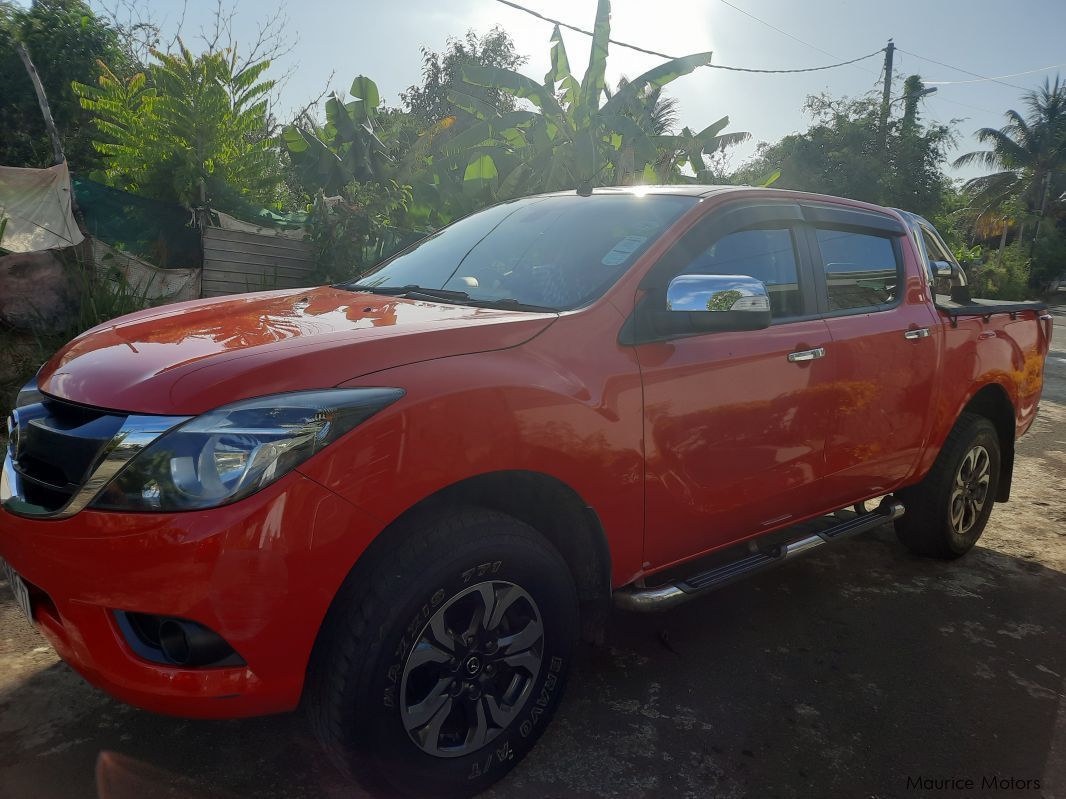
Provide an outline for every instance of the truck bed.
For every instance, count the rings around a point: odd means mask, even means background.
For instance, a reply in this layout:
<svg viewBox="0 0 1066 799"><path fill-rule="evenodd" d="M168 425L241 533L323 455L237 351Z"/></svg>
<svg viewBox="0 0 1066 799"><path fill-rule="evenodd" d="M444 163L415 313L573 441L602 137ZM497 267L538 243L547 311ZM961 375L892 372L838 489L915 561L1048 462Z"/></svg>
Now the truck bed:
<svg viewBox="0 0 1066 799"><path fill-rule="evenodd" d="M1040 301L1008 301L970 298L964 301L957 301L947 295L937 294L935 298L935 307L954 318L965 316L987 316L1003 313L1020 313L1026 311L1043 311L1047 309L1047 303Z"/></svg>

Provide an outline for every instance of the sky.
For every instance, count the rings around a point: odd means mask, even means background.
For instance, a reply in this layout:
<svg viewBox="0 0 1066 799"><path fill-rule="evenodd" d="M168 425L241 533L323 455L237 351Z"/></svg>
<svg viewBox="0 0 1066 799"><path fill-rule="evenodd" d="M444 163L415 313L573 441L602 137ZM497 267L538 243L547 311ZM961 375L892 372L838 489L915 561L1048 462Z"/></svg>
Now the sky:
<svg viewBox="0 0 1066 799"><path fill-rule="evenodd" d="M971 135L978 127L1001 127L1006 108L1022 109L1020 96L1060 70L1066 78L1066 0L774 0L613 0L612 38L675 56L713 50L712 63L764 69L809 68L851 59L881 49L891 36L896 45L894 72L903 76L916 73L927 81L948 81L922 103L923 118L954 125L960 140L954 155L981 147ZM275 61L270 74L283 82L274 112L282 120L328 87L344 93L357 74L374 78L386 103L399 104L399 92L420 80L421 47L443 50L449 37L502 25L530 61L520 70L540 81L547 70L551 25L493 0L307 0L279 5L269 0L237 1L233 32L238 43L253 40L258 26L280 8L293 50ZM740 166L761 140L771 142L808 126L802 107L806 95L827 91L835 96L858 96L881 86L882 53L857 64L813 73L764 75L701 69L670 84L667 91L679 99L681 123L697 130L728 114L731 131L750 131L752 142L733 149L732 166ZM216 0L132 0L171 36L185 12L181 30L187 42L195 45L199 31L212 25ZM522 6L590 30L597 0L520 0ZM662 60L611 44L607 80L636 76ZM563 30L572 71L580 78L588 59L589 37ZM972 74L995 77L1053 66L1061 67L995 81L979 80ZM963 179L980 171L950 171Z"/></svg>

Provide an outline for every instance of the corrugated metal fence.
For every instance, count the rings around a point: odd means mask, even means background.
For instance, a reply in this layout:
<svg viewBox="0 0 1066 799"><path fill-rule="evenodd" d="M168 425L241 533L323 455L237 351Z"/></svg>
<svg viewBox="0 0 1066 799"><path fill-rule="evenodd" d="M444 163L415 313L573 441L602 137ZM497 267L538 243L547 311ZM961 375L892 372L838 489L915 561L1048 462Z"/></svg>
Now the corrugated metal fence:
<svg viewBox="0 0 1066 799"><path fill-rule="evenodd" d="M315 282L310 276L315 266L311 248L308 243L284 238L213 227L203 229L203 254L202 297L211 297L235 293L283 288L295 288L311 285Z"/></svg>

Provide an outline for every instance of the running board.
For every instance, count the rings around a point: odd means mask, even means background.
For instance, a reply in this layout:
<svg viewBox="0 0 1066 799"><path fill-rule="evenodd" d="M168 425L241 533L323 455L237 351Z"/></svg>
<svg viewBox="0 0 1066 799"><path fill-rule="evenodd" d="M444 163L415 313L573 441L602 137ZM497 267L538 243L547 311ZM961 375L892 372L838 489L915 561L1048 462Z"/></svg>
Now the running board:
<svg viewBox="0 0 1066 799"><path fill-rule="evenodd" d="M643 612L664 610L806 553L821 546L861 534L902 516L906 509L897 500L886 500L876 510L860 515L816 533L764 550L758 551L701 573L652 588L630 586L620 589L613 594L615 605L626 610Z"/></svg>

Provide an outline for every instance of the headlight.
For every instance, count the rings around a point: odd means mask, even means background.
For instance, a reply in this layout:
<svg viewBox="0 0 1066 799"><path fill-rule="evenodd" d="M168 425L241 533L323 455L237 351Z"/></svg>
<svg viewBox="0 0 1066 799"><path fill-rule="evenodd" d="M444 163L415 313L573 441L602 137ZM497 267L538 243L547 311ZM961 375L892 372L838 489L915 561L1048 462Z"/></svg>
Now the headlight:
<svg viewBox="0 0 1066 799"><path fill-rule="evenodd" d="M208 508L236 501L263 488L403 395L403 390L392 388L358 388L298 392L244 400L203 414L162 435L132 459L90 505L94 508L113 510L177 511Z"/></svg>

